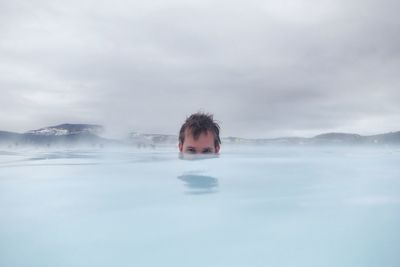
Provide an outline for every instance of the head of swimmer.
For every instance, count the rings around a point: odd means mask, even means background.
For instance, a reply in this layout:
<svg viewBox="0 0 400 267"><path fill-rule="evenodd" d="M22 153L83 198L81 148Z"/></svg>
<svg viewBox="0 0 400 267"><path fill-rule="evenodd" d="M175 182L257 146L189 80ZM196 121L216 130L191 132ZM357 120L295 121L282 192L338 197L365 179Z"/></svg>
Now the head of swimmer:
<svg viewBox="0 0 400 267"><path fill-rule="evenodd" d="M193 114L189 116L183 124L180 130L179 135L179 152L186 154L217 154L219 153L221 141L219 135L220 128L218 124L214 120L212 114L201 113L199 112Z"/></svg>

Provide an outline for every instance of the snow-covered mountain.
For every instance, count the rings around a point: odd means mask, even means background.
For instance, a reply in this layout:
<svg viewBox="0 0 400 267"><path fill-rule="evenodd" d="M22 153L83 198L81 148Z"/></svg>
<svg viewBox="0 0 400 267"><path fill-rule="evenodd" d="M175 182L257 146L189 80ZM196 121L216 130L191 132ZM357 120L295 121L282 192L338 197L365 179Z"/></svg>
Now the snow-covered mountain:
<svg viewBox="0 0 400 267"><path fill-rule="evenodd" d="M60 125L47 127L29 131L25 133L28 134L36 135L53 136L59 136L75 134L99 134L103 131L103 127L101 125L85 124L62 124Z"/></svg>
<svg viewBox="0 0 400 267"><path fill-rule="evenodd" d="M97 135L103 131L103 127L99 125L85 124L62 124L55 126L51 126L25 132L26 133L16 133L0 131L0 145L9 147L26 146L44 146L48 147L55 146L74 146L81 145L94 147L98 146L102 147L107 144L119 144L120 142L113 140L103 138Z"/></svg>

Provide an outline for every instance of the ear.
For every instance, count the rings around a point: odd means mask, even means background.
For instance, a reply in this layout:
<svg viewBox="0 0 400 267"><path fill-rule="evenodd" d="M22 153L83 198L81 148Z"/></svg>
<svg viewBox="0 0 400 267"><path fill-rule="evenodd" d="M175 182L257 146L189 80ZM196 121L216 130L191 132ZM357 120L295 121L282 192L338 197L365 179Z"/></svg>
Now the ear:
<svg viewBox="0 0 400 267"><path fill-rule="evenodd" d="M183 144L181 143L178 144L179 150L181 153L183 150Z"/></svg>
<svg viewBox="0 0 400 267"><path fill-rule="evenodd" d="M220 147L218 144L215 148L215 153L219 153Z"/></svg>

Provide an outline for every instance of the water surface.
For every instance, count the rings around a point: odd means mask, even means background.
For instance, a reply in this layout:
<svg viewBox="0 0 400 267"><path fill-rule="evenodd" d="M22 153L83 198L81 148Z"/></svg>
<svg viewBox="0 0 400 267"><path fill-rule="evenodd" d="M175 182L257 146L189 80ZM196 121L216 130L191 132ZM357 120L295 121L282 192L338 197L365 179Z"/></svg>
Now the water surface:
<svg viewBox="0 0 400 267"><path fill-rule="evenodd" d="M175 148L148 150L118 149L84 150L36 150L0 151L0 266L10 267L25 266L33 267L78 266L319 266L400 266L400 148L268 147L224 147L219 158L198 160L180 160Z"/></svg>

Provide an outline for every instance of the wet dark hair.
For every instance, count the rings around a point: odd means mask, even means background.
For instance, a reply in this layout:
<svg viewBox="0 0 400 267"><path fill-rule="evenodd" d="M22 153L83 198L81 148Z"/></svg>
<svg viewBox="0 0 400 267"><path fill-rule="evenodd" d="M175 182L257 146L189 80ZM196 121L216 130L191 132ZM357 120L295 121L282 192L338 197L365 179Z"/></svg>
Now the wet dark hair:
<svg viewBox="0 0 400 267"><path fill-rule="evenodd" d="M212 114L201 113L200 112L190 115L186 120L182 126L179 133L179 142L183 144L185 139L185 133L187 128L190 132L194 138L194 139L198 139L199 135L203 133L207 134L209 130L214 136L214 147L218 147L221 142L219 135L220 128L217 122L214 121Z"/></svg>

